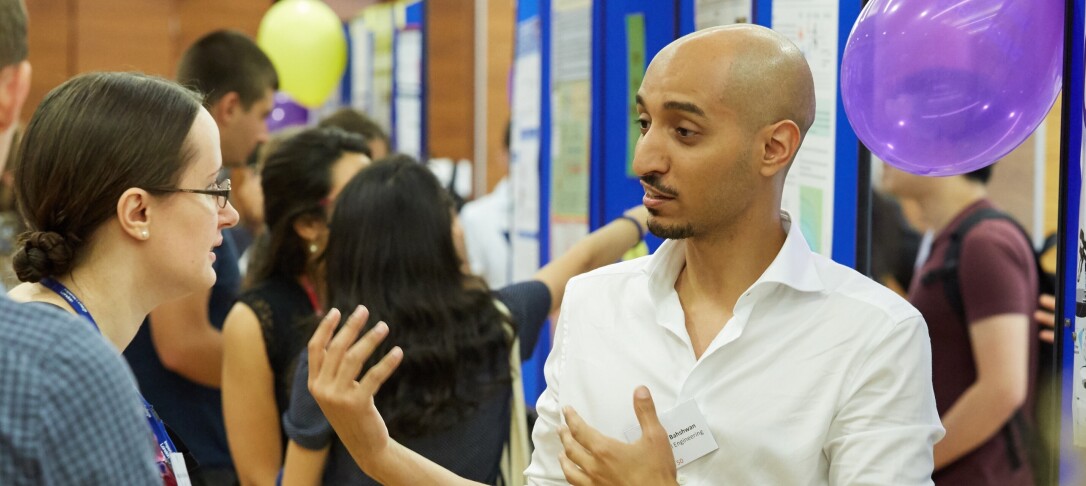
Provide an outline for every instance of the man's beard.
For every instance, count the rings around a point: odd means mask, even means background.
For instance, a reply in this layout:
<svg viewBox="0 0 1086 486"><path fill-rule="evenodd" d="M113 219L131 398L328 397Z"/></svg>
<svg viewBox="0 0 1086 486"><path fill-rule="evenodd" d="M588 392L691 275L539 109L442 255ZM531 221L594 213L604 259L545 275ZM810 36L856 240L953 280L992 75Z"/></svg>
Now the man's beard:
<svg viewBox="0 0 1086 486"><path fill-rule="evenodd" d="M661 224L654 218L650 217L647 222L647 229L654 235L663 239L671 239L675 240L693 237L696 233L693 226L689 223L685 224L675 225L670 226ZM653 212L650 209L650 214Z"/></svg>

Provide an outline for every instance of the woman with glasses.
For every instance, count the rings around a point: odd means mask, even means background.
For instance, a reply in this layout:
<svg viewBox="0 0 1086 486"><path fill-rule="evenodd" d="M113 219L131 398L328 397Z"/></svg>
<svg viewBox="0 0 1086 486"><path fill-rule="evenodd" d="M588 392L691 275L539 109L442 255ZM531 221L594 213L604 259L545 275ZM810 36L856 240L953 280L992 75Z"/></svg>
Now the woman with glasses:
<svg viewBox="0 0 1086 486"><path fill-rule="evenodd" d="M119 351L129 344L146 315L159 304L211 286L215 281L213 249L222 242L222 231L238 222L238 213L228 204L229 180L219 180L221 165L218 128L197 94L164 79L128 73L95 73L75 77L47 94L28 124L21 147L21 161L15 175L18 207L29 229L19 236L13 266L21 283L8 294L16 301L48 304L81 317ZM131 446L152 448L165 484L174 484L185 472L185 462L150 406L143 401L149 441Z"/></svg>
<svg viewBox="0 0 1086 486"><path fill-rule="evenodd" d="M330 128L305 130L281 142L267 157L260 176L264 197L264 209L267 231L258 241L248 270L252 288L243 292L227 317L223 327L224 349L222 395L227 437L237 473L242 484L273 485L280 470L285 449L285 438L279 420L288 403L295 360L309 337L304 330L322 310L321 298L324 276L320 258L327 241L329 216L336 197L353 175L370 163L368 147L360 136Z"/></svg>
<svg viewBox="0 0 1086 486"><path fill-rule="evenodd" d="M566 282L574 276L615 261L641 240L647 212L643 207L593 233L525 281L490 291L482 279L467 272L463 248L455 244L461 230L449 194L428 169L409 157L396 154L358 173L337 197L325 257L328 297L325 309L353 309L361 303L370 308L368 327L382 320L391 324L389 339L374 356L383 356L392 345L404 348L404 360L398 372L389 379L375 399L392 436L407 447L462 476L493 485L498 479L503 447L514 440L516 428L524 428L526 419L513 396L519 360L529 358L546 317L559 307ZM290 439L283 474L283 484L377 484L360 470L333 431L305 386L308 367L304 353L295 372L290 403L283 422ZM518 482L514 477L504 477L505 485ZM527 453L527 432L520 437ZM506 467L506 473L519 474L520 470Z"/></svg>

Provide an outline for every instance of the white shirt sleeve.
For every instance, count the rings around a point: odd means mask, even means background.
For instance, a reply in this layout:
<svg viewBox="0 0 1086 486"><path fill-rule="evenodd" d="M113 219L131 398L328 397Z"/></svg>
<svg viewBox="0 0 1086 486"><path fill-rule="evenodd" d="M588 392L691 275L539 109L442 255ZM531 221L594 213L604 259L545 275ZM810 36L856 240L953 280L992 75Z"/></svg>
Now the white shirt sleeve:
<svg viewBox="0 0 1086 486"><path fill-rule="evenodd" d="M831 424L823 450L829 461L829 485L930 485L934 466L933 446L945 433L939 419L933 391L930 341L924 319L918 315L906 319L891 327L888 333L875 342L842 396L842 406Z"/></svg>
<svg viewBox="0 0 1086 486"><path fill-rule="evenodd" d="M563 311L560 315L553 346L544 366L544 374L547 386L537 402L536 409L538 416L532 434L534 449L529 467L524 473L530 485L563 485L567 484L558 459L563 449L558 433L558 428L562 422L559 386L558 378L561 374L564 362L565 344L568 324L564 310L569 299L562 304Z"/></svg>

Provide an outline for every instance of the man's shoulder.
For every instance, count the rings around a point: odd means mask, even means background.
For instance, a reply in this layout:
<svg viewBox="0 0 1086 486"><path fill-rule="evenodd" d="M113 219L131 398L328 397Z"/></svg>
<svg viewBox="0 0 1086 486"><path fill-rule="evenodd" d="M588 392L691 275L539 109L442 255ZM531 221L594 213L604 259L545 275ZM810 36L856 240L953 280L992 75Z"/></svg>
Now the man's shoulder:
<svg viewBox="0 0 1086 486"><path fill-rule="evenodd" d="M0 297L0 333L3 337L0 341L4 350L19 350L23 352L49 352L54 346L56 340L65 338L81 341L84 336L91 336L101 340L88 322L48 304L31 302L27 303L16 302L6 297Z"/></svg>
<svg viewBox="0 0 1086 486"><path fill-rule="evenodd" d="M849 306L856 310L867 310L866 315L883 316L887 324L894 324L920 316L919 311L903 297L852 268L839 263L821 255L813 254L812 259L825 286L825 291L828 299L839 301L842 306Z"/></svg>
<svg viewBox="0 0 1086 486"><path fill-rule="evenodd" d="M977 223L962 237L960 254L965 254L967 250L975 250L977 246L1000 247L1007 251L1032 257L1033 248L1027 237L1014 221L1001 218L988 218Z"/></svg>
<svg viewBox="0 0 1086 486"><path fill-rule="evenodd" d="M128 383L135 389L131 374L117 350L84 320L47 305L32 303L16 303L6 298L0 298L0 383L6 382L6 386L0 386L12 394L43 397L56 393L72 398L79 397L87 398L105 393L110 394L120 384Z"/></svg>
<svg viewBox="0 0 1086 486"><path fill-rule="evenodd" d="M638 278L642 277L647 278L647 270L654 260L654 254L648 255L607 265L574 277L570 280L569 284L582 284L591 282L592 285L606 285L610 280L615 282L632 278Z"/></svg>

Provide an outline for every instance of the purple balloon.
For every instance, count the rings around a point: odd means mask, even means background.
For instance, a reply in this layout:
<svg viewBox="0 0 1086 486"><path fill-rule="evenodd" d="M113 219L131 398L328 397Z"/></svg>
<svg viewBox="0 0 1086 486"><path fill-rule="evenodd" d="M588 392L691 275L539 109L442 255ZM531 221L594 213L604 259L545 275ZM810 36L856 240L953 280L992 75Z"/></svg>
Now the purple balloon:
<svg viewBox="0 0 1086 486"><path fill-rule="evenodd" d="M267 118L266 121L269 132L275 132L290 126L300 125L304 125L308 123L309 115L309 110L293 101L287 94L281 92L277 92L274 97L274 104L271 112Z"/></svg>
<svg viewBox="0 0 1086 486"><path fill-rule="evenodd" d="M919 175L958 175L992 164L1023 142L1045 118L1061 87L1064 2L1055 0L873 0L863 9L845 46L841 69L841 91L845 111L857 135L873 153L897 168Z"/></svg>

